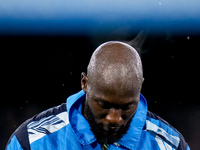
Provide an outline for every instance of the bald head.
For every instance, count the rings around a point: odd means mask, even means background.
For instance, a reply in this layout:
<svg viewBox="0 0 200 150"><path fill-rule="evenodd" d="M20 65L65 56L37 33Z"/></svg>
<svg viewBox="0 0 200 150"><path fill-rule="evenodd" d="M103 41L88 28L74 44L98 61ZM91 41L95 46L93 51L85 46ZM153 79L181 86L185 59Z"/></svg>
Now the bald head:
<svg viewBox="0 0 200 150"><path fill-rule="evenodd" d="M83 90L86 94L86 98L83 105L83 113L85 118L87 119L96 138L100 143L105 143L110 144L114 142L119 140L127 131L130 125L132 119L136 111L139 104L141 86L143 81L142 66L140 58L138 54L134 48L124 43L120 42L108 42L101 45L96 49L92 56L88 66L88 73L87 77L83 72L82 74L81 85Z"/></svg>
<svg viewBox="0 0 200 150"><path fill-rule="evenodd" d="M140 91L143 80L143 76L142 65L140 58L140 57L135 49L129 45L124 43L115 41L111 41L103 44L98 47L93 54L89 63L88 68L88 85L101 86L106 87L104 88L109 88L121 90L125 88L136 88Z"/></svg>

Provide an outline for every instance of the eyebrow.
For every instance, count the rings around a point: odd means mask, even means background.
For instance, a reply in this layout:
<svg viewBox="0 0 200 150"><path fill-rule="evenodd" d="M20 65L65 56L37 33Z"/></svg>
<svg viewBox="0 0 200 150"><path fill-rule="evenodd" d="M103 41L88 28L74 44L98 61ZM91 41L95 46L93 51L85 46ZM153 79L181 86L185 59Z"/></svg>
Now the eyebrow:
<svg viewBox="0 0 200 150"><path fill-rule="evenodd" d="M93 100L100 101L106 104L111 105L114 107L121 108L121 107L125 107L133 104L137 102L133 101L125 104L114 104L107 101L101 98L93 98L95 99Z"/></svg>

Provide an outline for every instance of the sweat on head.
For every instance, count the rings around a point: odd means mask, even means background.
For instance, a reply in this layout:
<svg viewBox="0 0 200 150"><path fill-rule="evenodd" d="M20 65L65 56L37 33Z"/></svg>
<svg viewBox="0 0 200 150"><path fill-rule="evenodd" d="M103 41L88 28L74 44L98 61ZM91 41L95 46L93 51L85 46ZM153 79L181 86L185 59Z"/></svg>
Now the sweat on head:
<svg viewBox="0 0 200 150"><path fill-rule="evenodd" d="M117 88L118 91L125 88L137 88L137 92L141 91L141 87L143 82L143 73L141 60L139 55L135 49L129 45L121 42L115 41L111 41L103 44L98 47L93 54L89 63L87 71L88 83L88 85L93 85L104 86L113 88Z"/></svg>

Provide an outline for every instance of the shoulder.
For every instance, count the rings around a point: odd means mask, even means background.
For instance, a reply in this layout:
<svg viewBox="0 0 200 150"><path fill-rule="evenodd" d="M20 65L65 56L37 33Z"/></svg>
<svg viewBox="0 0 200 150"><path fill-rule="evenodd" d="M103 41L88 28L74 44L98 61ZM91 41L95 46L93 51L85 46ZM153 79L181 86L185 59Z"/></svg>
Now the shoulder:
<svg viewBox="0 0 200 150"><path fill-rule="evenodd" d="M25 149L29 150L30 148L30 144L35 141L39 139L48 134L50 134L60 129L68 124L68 118L66 106L66 103L64 103L60 105L49 109L42 112L34 116L26 121L16 129L16 130L12 135L8 142L8 143L7 147L12 144L12 138L16 138L19 143L23 149Z"/></svg>
<svg viewBox="0 0 200 150"><path fill-rule="evenodd" d="M163 147L170 147L176 149L180 149L180 150L184 149L186 150L188 147L188 145L185 140L181 133L166 121L160 117L153 113L149 111L147 113L147 117L146 121L145 130L151 134L154 137L158 144L160 148Z"/></svg>
<svg viewBox="0 0 200 150"><path fill-rule="evenodd" d="M58 115L62 113L67 113L66 103L64 103L62 104L57 106L46 110L42 112L37 115L35 115L32 119L32 121L38 121L48 118L50 116L54 116Z"/></svg>

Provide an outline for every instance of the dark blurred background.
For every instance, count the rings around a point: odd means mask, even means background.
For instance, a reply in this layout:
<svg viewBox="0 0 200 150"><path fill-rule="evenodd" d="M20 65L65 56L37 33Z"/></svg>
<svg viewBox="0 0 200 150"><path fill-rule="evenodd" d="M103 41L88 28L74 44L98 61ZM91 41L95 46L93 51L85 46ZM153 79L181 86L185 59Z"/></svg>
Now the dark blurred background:
<svg viewBox="0 0 200 150"><path fill-rule="evenodd" d="M162 35L150 34L143 32L125 36L94 36L90 37L78 36L0 36L1 47L2 67L1 72L2 76L2 94L0 102L0 113L1 117L0 124L0 145L5 146L7 141L14 130L25 120L42 111L65 102L67 97L81 90L80 82L81 76L81 72L86 72L88 62L93 51L102 43L111 40L116 40L125 41L137 48L141 56L143 64L145 82L143 86L142 93L147 99L149 110L154 112L166 120L181 132L192 149L198 149L200 136L200 104L198 96L199 88L199 62L200 36L190 35L174 35L168 32Z"/></svg>

